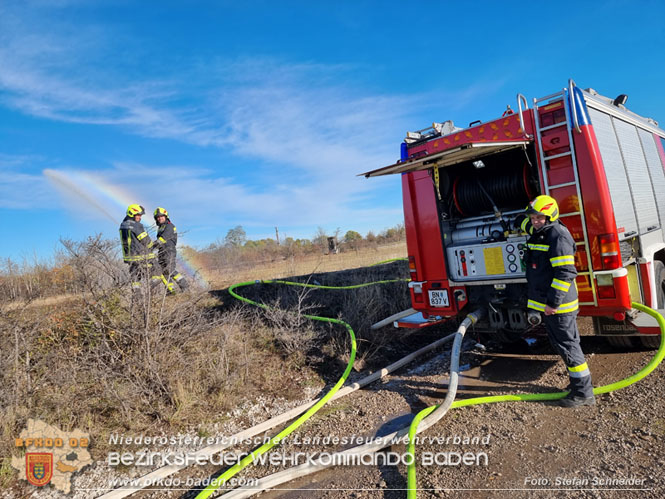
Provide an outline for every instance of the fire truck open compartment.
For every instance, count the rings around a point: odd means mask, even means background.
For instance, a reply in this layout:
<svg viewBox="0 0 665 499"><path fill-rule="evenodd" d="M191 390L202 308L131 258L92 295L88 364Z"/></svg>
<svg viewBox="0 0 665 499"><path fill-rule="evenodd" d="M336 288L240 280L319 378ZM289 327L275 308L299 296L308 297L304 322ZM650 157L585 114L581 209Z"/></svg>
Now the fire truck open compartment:
<svg viewBox="0 0 665 499"><path fill-rule="evenodd" d="M528 315L522 304L526 291L524 257L526 238L515 228L515 219L524 213L524 209L530 200L541 191L539 182L534 142L525 141L519 145L503 148L488 154L467 156L463 161L429 170L435 196L449 283L467 286L467 299L472 306L489 304L486 322L492 331L523 331L529 328Z"/></svg>
<svg viewBox="0 0 665 499"><path fill-rule="evenodd" d="M533 144L526 144L493 154L473 157L463 162L438 169L438 189L439 209L442 219L452 223L484 215L494 215L496 209L503 213L518 210L523 210L533 195L539 191L535 155ZM433 188L437 189L436 181Z"/></svg>
<svg viewBox="0 0 665 499"><path fill-rule="evenodd" d="M521 147L474 159L439 169L438 175L437 202L441 226L442 244L446 257L449 279L454 282L469 284L502 284L507 279L524 279L525 271L522 260L526 238L516 233L514 222L516 217L521 214L529 201L539 190L534 148L532 143ZM472 303L481 290L469 291L469 298ZM489 298L495 288L491 286L481 299Z"/></svg>
<svg viewBox="0 0 665 499"><path fill-rule="evenodd" d="M487 319L492 330L520 332L539 322L540 314L527 310L524 256L526 236L516 229L515 221L529 201L541 193L557 199L560 220L567 226L574 240L580 317L594 318L595 334L619 336L651 334L632 305L633 301L657 308L665 307L665 132L652 120L633 113L625 107L626 95L611 100L590 89L582 90L570 79L567 87L534 101L530 109L524 96L517 94L518 112L507 111L500 117L459 129L449 120L406 135L397 163L361 174L367 177L402 173L402 182L412 305L423 321L442 320L459 316L469 307L483 305L488 308ZM643 344L654 343L657 338L642 337ZM603 320L607 327L597 327Z"/></svg>

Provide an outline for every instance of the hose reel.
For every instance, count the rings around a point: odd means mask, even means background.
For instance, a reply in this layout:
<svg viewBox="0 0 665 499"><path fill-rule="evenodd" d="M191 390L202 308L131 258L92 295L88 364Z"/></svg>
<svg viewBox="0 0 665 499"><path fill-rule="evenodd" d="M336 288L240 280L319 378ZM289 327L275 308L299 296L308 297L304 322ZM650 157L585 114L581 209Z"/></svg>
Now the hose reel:
<svg viewBox="0 0 665 499"><path fill-rule="evenodd" d="M456 178L452 187L452 195L454 204L460 214L464 217L474 216L493 212L496 205L503 211L523 208L533 196L528 163L518 166L506 166L473 170L461 173Z"/></svg>

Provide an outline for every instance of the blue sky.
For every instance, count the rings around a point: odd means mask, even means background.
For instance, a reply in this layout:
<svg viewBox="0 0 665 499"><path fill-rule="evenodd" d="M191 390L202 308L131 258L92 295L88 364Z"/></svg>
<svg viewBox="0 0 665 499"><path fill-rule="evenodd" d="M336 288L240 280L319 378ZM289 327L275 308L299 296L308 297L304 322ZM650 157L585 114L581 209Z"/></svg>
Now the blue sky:
<svg viewBox="0 0 665 499"><path fill-rule="evenodd" d="M628 108L665 123L665 1L490 2L304 1L165 1L1 0L0 13L0 258L49 258L61 237L80 240L97 232L114 239L128 199L144 205L151 213L157 205L167 208L182 235L182 243L201 248L224 237L228 229L241 224L251 238L273 237L275 225L283 236L312 238L319 225L329 232L381 230L402 222L400 177L366 179L355 175L396 161L405 132L450 119L458 125L498 117L519 91L530 100L560 90L572 76L580 87L593 87L604 95L629 94Z"/></svg>

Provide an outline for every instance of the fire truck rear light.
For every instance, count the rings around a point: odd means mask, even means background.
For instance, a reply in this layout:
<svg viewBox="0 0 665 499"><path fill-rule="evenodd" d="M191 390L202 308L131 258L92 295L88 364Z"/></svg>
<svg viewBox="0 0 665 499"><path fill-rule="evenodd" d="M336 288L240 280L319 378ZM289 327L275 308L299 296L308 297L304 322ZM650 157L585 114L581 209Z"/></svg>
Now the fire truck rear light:
<svg viewBox="0 0 665 499"><path fill-rule="evenodd" d="M598 236L602 266L602 268L606 270L615 269L621 267L621 259L618 245L615 234L606 234Z"/></svg>
<svg viewBox="0 0 665 499"><path fill-rule="evenodd" d="M414 256L409 256L408 258L409 272L411 273L411 277L412 281L418 281L416 265L416 261Z"/></svg>
<svg viewBox="0 0 665 499"><path fill-rule="evenodd" d="M603 269L612 269L617 268L620 266L618 260L618 256L602 256L601 259L602 259L602 263Z"/></svg>
<svg viewBox="0 0 665 499"><path fill-rule="evenodd" d="M604 299L609 299L616 298L616 295L615 290L613 285L611 286L603 286L599 285L597 288L598 296L599 298Z"/></svg>

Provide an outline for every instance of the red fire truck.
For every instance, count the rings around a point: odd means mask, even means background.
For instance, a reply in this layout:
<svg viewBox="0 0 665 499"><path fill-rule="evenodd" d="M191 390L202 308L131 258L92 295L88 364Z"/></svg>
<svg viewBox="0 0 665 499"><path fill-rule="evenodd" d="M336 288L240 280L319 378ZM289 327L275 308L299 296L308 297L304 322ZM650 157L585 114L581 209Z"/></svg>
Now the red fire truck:
<svg viewBox="0 0 665 499"><path fill-rule="evenodd" d="M401 159L394 164L362 174L368 177L401 173L410 277L411 302L418 315L402 319L400 325L422 326L455 317L480 304L487 307L489 329L510 340L540 323L539 313L527 310L525 270L523 260L526 237L513 228L515 220L537 194L547 194L558 200L561 221L567 226L577 243L576 264L581 317L592 323L595 334L606 335L614 345L631 346L637 336L648 348L658 346L660 338L656 323L630 307L633 300L657 309L665 309L665 133L654 120L634 114L625 107L627 97L607 98L590 89L582 90L571 80L565 89L534 101L530 109L524 95L517 94L517 111L508 110L499 118L457 129L451 120L407 135L401 146Z"/></svg>

